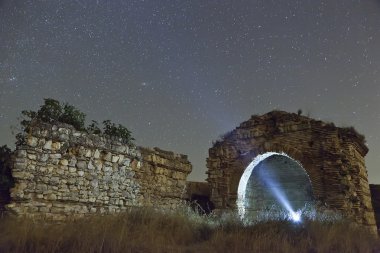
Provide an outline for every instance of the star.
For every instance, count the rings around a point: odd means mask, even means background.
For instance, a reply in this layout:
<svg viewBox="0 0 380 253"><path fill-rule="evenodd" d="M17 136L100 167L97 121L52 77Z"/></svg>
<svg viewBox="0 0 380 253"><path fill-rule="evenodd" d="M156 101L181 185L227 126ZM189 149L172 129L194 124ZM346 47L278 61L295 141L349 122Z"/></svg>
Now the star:
<svg viewBox="0 0 380 253"><path fill-rule="evenodd" d="M170 1L164 0L146 1L132 0L94 1L86 0L64 1L22 1L2 0L0 6L0 97L0 143L14 147L14 137L8 129L10 125L17 125L20 111L38 108L49 97L74 105L87 115L87 119L101 121L108 119L130 128L138 145L157 147L188 155L194 168L189 180L205 180L207 153L211 143L221 134L230 131L254 114L263 114L275 109L296 112L299 108L314 118L327 119L337 124L351 125L368 138L369 152L366 159L370 182L380 182L380 173L377 169L380 162L380 143L375 139L378 135L380 99L379 77L380 49L380 12L375 12L379 7L377 1L362 1L359 9L355 0L313 1L312 5L305 1L236 1L232 6L230 1Z"/></svg>

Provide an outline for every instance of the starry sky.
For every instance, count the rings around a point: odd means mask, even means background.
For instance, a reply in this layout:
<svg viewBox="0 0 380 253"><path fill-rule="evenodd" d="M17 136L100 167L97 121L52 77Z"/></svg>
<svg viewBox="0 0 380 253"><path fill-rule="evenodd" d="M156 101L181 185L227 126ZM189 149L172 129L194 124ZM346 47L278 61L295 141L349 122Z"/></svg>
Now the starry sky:
<svg viewBox="0 0 380 253"><path fill-rule="evenodd" d="M229 0L111 0L0 0L0 145L15 146L11 126L17 126L21 110L26 109L37 110L45 98L53 98L72 104L86 113L88 120L110 120L125 125L132 131L138 145L161 148L187 154L194 167L189 179L200 181L206 178L205 160L212 141L249 118L253 114L262 114L275 109L295 112L299 109L314 118L333 122L339 126L353 126L365 136L370 150L366 158L370 182L380 184L380 0Z"/></svg>

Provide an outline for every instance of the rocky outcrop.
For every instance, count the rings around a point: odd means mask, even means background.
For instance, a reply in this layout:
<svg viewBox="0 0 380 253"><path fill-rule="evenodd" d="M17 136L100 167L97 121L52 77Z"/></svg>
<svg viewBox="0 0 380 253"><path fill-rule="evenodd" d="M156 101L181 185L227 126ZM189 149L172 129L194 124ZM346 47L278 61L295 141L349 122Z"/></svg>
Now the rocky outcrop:
<svg viewBox="0 0 380 253"><path fill-rule="evenodd" d="M364 137L356 132L353 128L340 128L331 123L327 123L292 113L275 111L259 116L252 116L249 120L242 123L234 130L226 134L209 149L209 158L207 159L208 179L211 189L211 200L218 209L236 208L238 184L244 171L254 158L267 152L273 152L284 153L299 162L306 171L310 179L314 198L320 203L333 210L337 210L358 223L375 229L375 221L364 158L368 151L364 141Z"/></svg>
<svg viewBox="0 0 380 253"><path fill-rule="evenodd" d="M106 136L101 136L77 131L69 125L51 125L42 123L33 127L25 137L25 145L19 145L14 153L12 173L15 180L15 187L11 189L11 203L6 206L9 211L18 215L49 218L58 220L95 213L111 213L120 212L132 206L152 206L164 208L174 208L181 204L187 176L192 168L186 156L158 149L136 148L122 144L121 140Z"/></svg>

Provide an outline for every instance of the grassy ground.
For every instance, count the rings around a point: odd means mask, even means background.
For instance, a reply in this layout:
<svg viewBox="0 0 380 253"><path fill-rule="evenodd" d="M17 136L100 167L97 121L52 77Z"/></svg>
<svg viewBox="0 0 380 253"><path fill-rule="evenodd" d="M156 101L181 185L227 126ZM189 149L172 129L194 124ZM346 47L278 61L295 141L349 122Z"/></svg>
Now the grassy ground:
<svg viewBox="0 0 380 253"><path fill-rule="evenodd" d="M169 214L145 209L134 209L122 215L85 218L60 224L42 225L27 219L16 220L8 218L0 218L0 252L133 252L284 252L380 252L380 241L366 231L342 221L316 221L306 220L297 224L284 220L260 222L254 225L244 226L239 219L231 216L225 217L200 216L188 211L178 211Z"/></svg>

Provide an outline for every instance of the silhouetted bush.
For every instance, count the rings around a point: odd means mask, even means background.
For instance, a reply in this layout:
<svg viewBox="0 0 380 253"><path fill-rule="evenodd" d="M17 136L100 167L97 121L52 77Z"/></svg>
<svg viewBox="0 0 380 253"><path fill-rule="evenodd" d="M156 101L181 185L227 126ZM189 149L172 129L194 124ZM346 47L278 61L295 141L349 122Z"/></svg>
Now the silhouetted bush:
<svg viewBox="0 0 380 253"><path fill-rule="evenodd" d="M124 143L127 144L132 144L132 142L134 139L133 137L132 139L131 133L127 128L120 124L117 125L109 120L102 121L104 126L103 129L103 133L107 135L112 136L119 138L121 138Z"/></svg>
<svg viewBox="0 0 380 253"><path fill-rule="evenodd" d="M78 130L84 130L85 120L85 114L73 106L66 103L62 105L59 101L50 98L44 99L44 103L37 112L30 110L26 110L22 111L23 120L21 121L21 125L26 132L34 121L40 121L53 124L59 122L69 124L73 126Z"/></svg>
<svg viewBox="0 0 380 253"><path fill-rule="evenodd" d="M13 179L12 179L10 167L11 157L12 152L11 151L6 145L0 147L0 188L8 188L13 187L14 183Z"/></svg>
<svg viewBox="0 0 380 253"><path fill-rule="evenodd" d="M342 130L340 130L342 133L351 137L357 137L360 141L364 143L366 142L365 137L365 136L361 134L352 126L350 127L345 127L340 129Z"/></svg>
<svg viewBox="0 0 380 253"><path fill-rule="evenodd" d="M10 149L5 145L0 147L0 212L2 211L3 205L7 204L10 200L10 196L9 189L14 186L14 180L11 173L11 155L12 153Z"/></svg>
<svg viewBox="0 0 380 253"><path fill-rule="evenodd" d="M69 124L75 127L76 129L81 130L85 130L85 114L81 112L73 106L66 103L66 104L63 105L63 111L58 120L59 121Z"/></svg>
<svg viewBox="0 0 380 253"><path fill-rule="evenodd" d="M29 128L36 124L39 122L54 124L59 122L71 125L76 129L80 131L86 131L93 134L103 134L115 137L121 139L123 143L133 145L134 138L131 136L131 132L127 128L120 124L117 125L109 120L103 121L103 132L100 128L98 122L93 120L91 124L86 129L85 125L86 115L75 107L67 103L61 103L54 99L48 98L44 100L44 104L40 107L38 111L26 110L22 111L21 130L17 135L16 133L17 145L21 145L25 144L24 139L25 133L29 133Z"/></svg>
<svg viewBox="0 0 380 253"><path fill-rule="evenodd" d="M87 130L88 133L97 134L101 134L102 132L101 128L99 127L99 123L97 121L93 120L92 119L92 123L88 126L86 130Z"/></svg>

